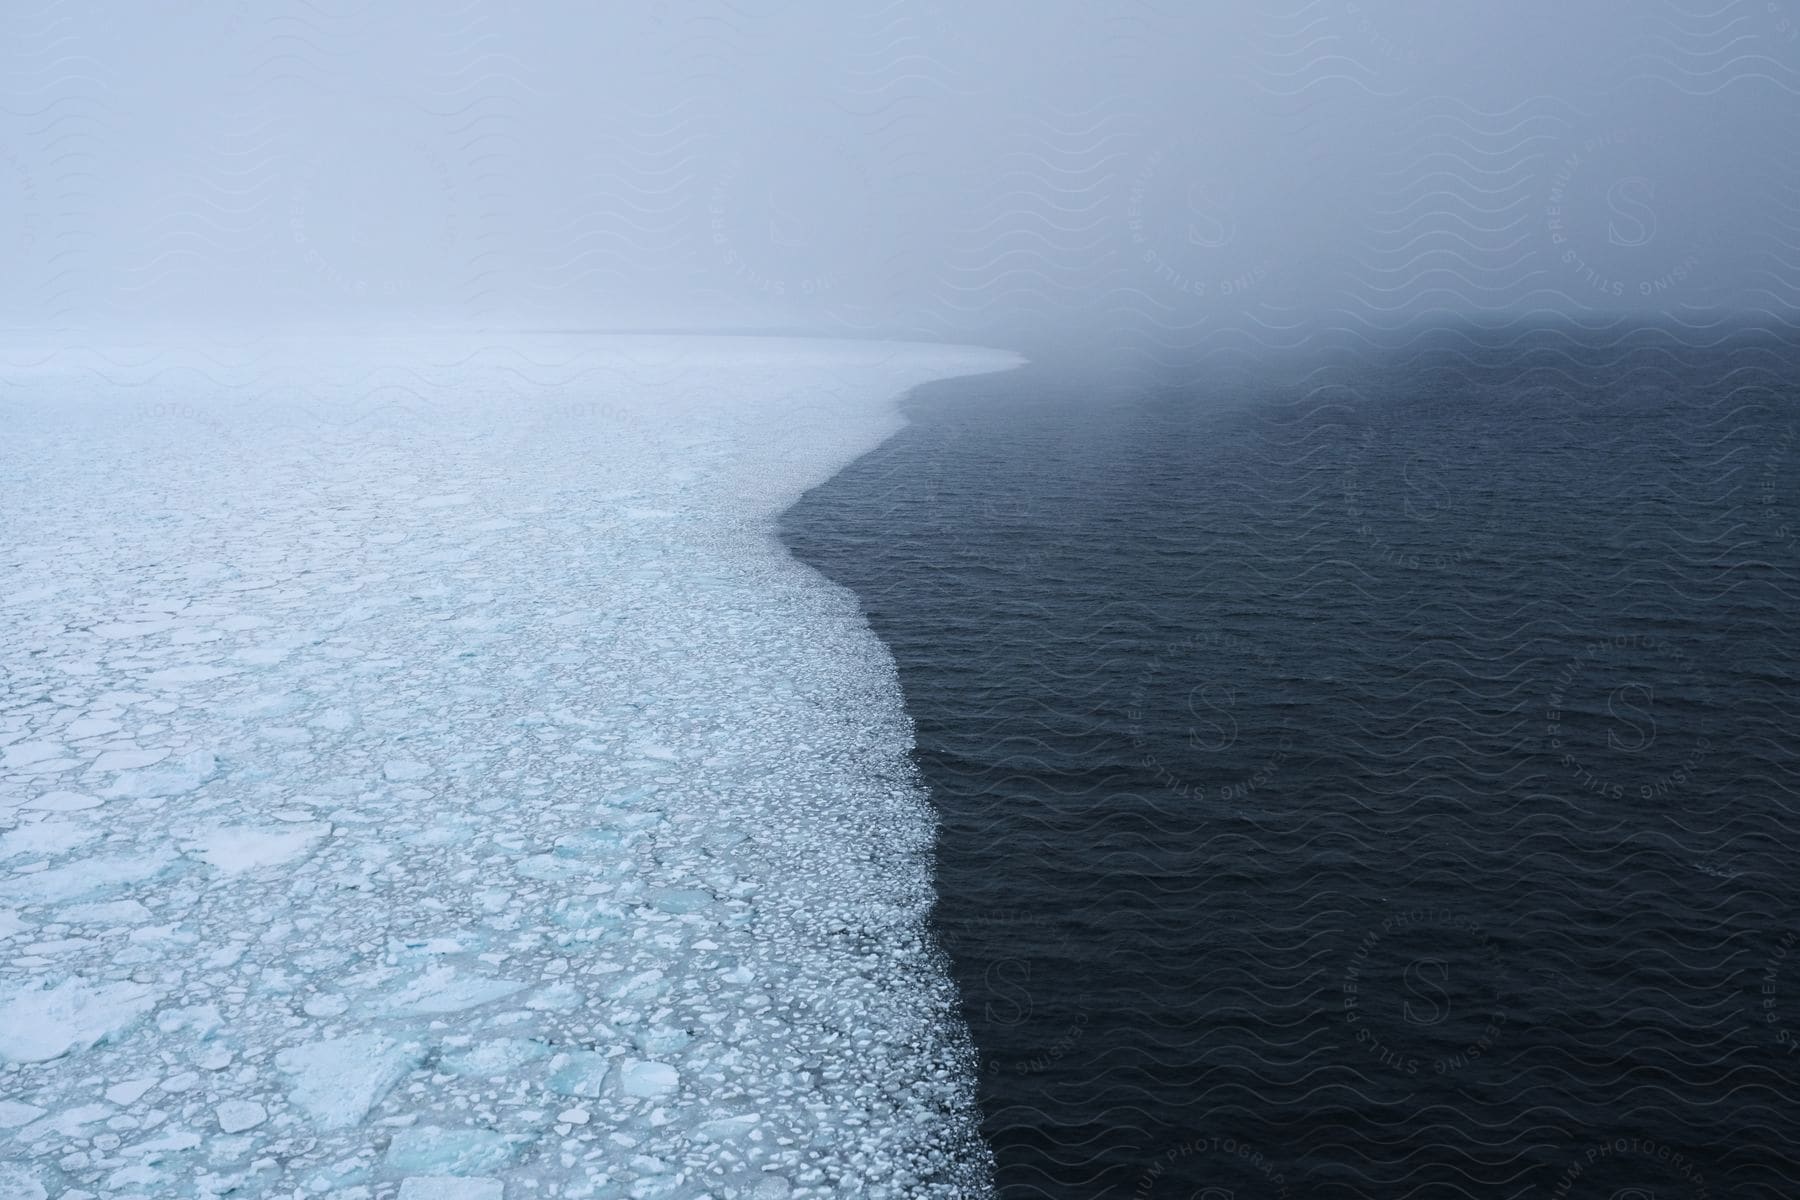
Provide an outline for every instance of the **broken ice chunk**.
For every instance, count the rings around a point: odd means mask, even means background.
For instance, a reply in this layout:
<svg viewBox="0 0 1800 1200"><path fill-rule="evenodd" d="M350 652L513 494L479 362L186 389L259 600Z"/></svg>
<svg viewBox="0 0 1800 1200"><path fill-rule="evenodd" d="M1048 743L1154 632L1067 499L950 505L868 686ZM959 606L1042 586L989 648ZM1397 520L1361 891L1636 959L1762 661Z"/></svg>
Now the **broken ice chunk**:
<svg viewBox="0 0 1800 1200"><path fill-rule="evenodd" d="M174 688L185 684L206 682L226 676L231 673L227 669L198 665L189 665L180 667L168 668L150 673L145 681L149 686L157 688Z"/></svg>
<svg viewBox="0 0 1800 1200"><path fill-rule="evenodd" d="M10 1200L46 1200L48 1193L37 1169L22 1162L0 1163L0 1195ZM496 1192L491 1195L496 1200L501 1193Z"/></svg>
<svg viewBox="0 0 1800 1200"><path fill-rule="evenodd" d="M233 1100L222 1103L216 1107L215 1114L221 1130L228 1135L254 1128L263 1123L267 1117L266 1109L259 1103L242 1100Z"/></svg>
<svg viewBox="0 0 1800 1200"><path fill-rule="evenodd" d="M155 1006L158 994L148 987L128 982L91 984L79 979L68 979L48 989L34 981L0 996L0 1060L18 1062L44 1062L74 1050L86 1049L117 1034Z"/></svg>
<svg viewBox="0 0 1800 1200"><path fill-rule="evenodd" d="M50 792L25 803L23 807L29 810L51 812L70 812L81 811L98 807L103 803L101 799L90 795L64 790Z"/></svg>
<svg viewBox="0 0 1800 1200"><path fill-rule="evenodd" d="M624 1095L642 1098L651 1098L667 1095L679 1087L679 1074L676 1068L666 1063L627 1059L618 1068L618 1088Z"/></svg>
<svg viewBox="0 0 1800 1200"><path fill-rule="evenodd" d="M0 837L0 859L29 854L60 854L99 836L99 830L72 822L58 821L46 821L15 828Z"/></svg>
<svg viewBox="0 0 1800 1200"><path fill-rule="evenodd" d="M228 876L263 867L283 864L308 855L316 842L330 833L330 825L315 823L278 830L266 830L242 826L226 827L210 831L184 846L186 850Z"/></svg>
<svg viewBox="0 0 1800 1200"><path fill-rule="evenodd" d="M668 888L657 888L649 892L652 906L662 912L674 915L694 913L709 907L715 902L710 892L698 889Z"/></svg>
<svg viewBox="0 0 1800 1200"><path fill-rule="evenodd" d="M0 765L10 769L24 767L56 759L63 754L64 748L60 743L46 742L27 742L8 746L0 757Z"/></svg>
<svg viewBox="0 0 1800 1200"><path fill-rule="evenodd" d="M122 1107L130 1106L155 1084L155 1080L148 1078L140 1078L119 1083L108 1088L103 1094L107 1100Z"/></svg>
<svg viewBox="0 0 1800 1200"><path fill-rule="evenodd" d="M385 1160L387 1167L397 1172L431 1175L476 1175L504 1168L513 1157L514 1147L503 1134L490 1129L418 1126L399 1130L390 1143Z"/></svg>
<svg viewBox="0 0 1800 1200"><path fill-rule="evenodd" d="M158 851L150 854L98 857L79 861L33 874L22 875L0 881L0 901L27 904L58 903L86 898L128 884L139 883L157 876L172 860L166 853Z"/></svg>
<svg viewBox="0 0 1800 1200"><path fill-rule="evenodd" d="M550 1077L548 1086L558 1094L574 1097L596 1099L602 1097L611 1062L605 1055L591 1051L577 1051L567 1054L566 1059Z"/></svg>
<svg viewBox="0 0 1800 1200"><path fill-rule="evenodd" d="M528 986L521 982L459 974L454 967L446 965L429 969L385 1000L382 1005L384 1011L397 1014L440 1014L464 1011L508 996Z"/></svg>
<svg viewBox="0 0 1800 1200"><path fill-rule="evenodd" d="M171 751L166 747L147 749L122 749L105 751L95 760L92 770L105 772L129 770L152 766L164 760Z"/></svg>
<svg viewBox="0 0 1800 1200"><path fill-rule="evenodd" d="M415 1176L402 1181L398 1200L503 1200L504 1186L501 1180L493 1178L464 1178L452 1176Z"/></svg>
<svg viewBox="0 0 1800 1200"><path fill-rule="evenodd" d="M424 1057L419 1046L401 1045L377 1034L359 1034L285 1049L276 1056L276 1068L296 1078L289 1098L323 1129L338 1129L353 1125Z"/></svg>
<svg viewBox="0 0 1800 1200"><path fill-rule="evenodd" d="M729 1141L742 1137L754 1129L761 1119L759 1114L745 1114L736 1116L719 1118L703 1122L697 1126L697 1133L704 1138L714 1141Z"/></svg>
<svg viewBox="0 0 1800 1200"><path fill-rule="evenodd" d="M176 760L164 762L153 767L122 773L104 795L113 798L151 798L175 796L195 790L218 773L218 765L215 755L206 751L195 751Z"/></svg>
<svg viewBox="0 0 1800 1200"><path fill-rule="evenodd" d="M153 914L141 902L129 899L109 902L71 905L58 910L58 919L68 923L111 925L115 926L147 923Z"/></svg>
<svg viewBox="0 0 1800 1200"><path fill-rule="evenodd" d="M42 1115L45 1110L40 1107L12 1100L0 1100L0 1129L8 1129L22 1126Z"/></svg>
<svg viewBox="0 0 1800 1200"><path fill-rule="evenodd" d="M477 1044L457 1053L445 1055L440 1062L442 1068L457 1075L477 1077L489 1077L505 1074L528 1063L549 1056L549 1048L540 1042L517 1038L499 1038Z"/></svg>

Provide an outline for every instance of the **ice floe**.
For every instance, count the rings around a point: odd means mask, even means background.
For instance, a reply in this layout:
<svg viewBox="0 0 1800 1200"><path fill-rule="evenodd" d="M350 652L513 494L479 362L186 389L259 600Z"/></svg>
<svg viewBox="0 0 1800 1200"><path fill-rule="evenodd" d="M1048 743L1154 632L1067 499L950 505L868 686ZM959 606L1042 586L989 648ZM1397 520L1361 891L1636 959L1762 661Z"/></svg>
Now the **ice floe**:
<svg viewBox="0 0 1800 1200"><path fill-rule="evenodd" d="M53 985L37 981L13 985L0 994L0 1062L29 1063L50 1061L74 1050L85 1049L119 1032L155 1007L157 993L149 987L129 982L91 983L78 979L65 979Z"/></svg>
<svg viewBox="0 0 1800 1200"><path fill-rule="evenodd" d="M8 391L8 437L0 441L0 936L0 1196L318 1195L363 1200L520 1200L525 1197L974 1196L987 1189L965 1030L928 928L931 812L909 772L909 733L890 661L848 595L791 560L772 534L778 511L898 427L893 401L918 382L1010 366L1008 355L947 347L770 339L508 338L269 345L184 359L140 348L39 354Z"/></svg>
<svg viewBox="0 0 1800 1200"><path fill-rule="evenodd" d="M215 1113L220 1129L226 1134L235 1134L257 1127L267 1119L267 1111L263 1105L254 1101L242 1100L230 1100L216 1106Z"/></svg>
<svg viewBox="0 0 1800 1200"><path fill-rule="evenodd" d="M224 874L230 874L289 863L307 854L330 830L330 825L309 824L283 829L266 829L238 826L207 830L183 848Z"/></svg>
<svg viewBox="0 0 1800 1200"><path fill-rule="evenodd" d="M380 1034L356 1034L290 1048L274 1056L275 1070L292 1078L288 1098L321 1129L335 1129L358 1124L373 1105L423 1059L423 1048L417 1044L402 1045Z"/></svg>

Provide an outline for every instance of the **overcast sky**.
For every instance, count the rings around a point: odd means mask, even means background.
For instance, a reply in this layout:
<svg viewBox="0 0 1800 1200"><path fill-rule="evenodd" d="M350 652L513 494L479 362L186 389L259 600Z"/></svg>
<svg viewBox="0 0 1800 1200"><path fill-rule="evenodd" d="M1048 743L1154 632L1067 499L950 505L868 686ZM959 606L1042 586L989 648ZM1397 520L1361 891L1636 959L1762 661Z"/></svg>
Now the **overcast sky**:
<svg viewBox="0 0 1800 1200"><path fill-rule="evenodd" d="M994 339L1013 331L1131 327L1180 333L1206 323L1381 325L1429 313L1544 309L1785 310L1800 296L1799 0L1467 0L1261 0L1235 4L1074 0L674 0L652 3L173 0L10 4L0 19L0 324L68 327L405 322L535 327L780 326Z"/></svg>

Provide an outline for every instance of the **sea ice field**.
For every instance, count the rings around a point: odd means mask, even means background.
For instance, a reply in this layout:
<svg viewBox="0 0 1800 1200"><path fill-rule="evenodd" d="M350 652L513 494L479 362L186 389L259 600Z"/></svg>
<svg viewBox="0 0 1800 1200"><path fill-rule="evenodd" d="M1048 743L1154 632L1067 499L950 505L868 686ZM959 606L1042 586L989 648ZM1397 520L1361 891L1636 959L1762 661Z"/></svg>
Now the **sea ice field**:
<svg viewBox="0 0 1800 1200"><path fill-rule="evenodd" d="M849 594L793 560L772 534L777 513L900 426L896 401L917 383L1014 366L1003 352L925 344L711 337L487 335L313 340L191 348L6 346L0 358L0 1197L266 1196L480 1200L564 1197L971 1196L987 1190L992 1164L977 1135L969 1039L930 929L932 812L910 764L911 733L890 659Z"/></svg>

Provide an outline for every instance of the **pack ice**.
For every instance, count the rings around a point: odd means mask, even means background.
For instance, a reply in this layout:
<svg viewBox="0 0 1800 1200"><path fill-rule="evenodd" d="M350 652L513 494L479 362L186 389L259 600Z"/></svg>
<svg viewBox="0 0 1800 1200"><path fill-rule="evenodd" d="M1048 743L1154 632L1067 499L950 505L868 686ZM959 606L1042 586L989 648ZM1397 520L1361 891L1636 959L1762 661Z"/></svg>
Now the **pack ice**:
<svg viewBox="0 0 1800 1200"><path fill-rule="evenodd" d="M894 400L918 382L1011 366L999 352L922 345L765 339L519 336L268 343L187 350L8 348L0 506L0 1184L6 1196L328 1196L354 1198L965 1196L985 1193L991 1166L976 1134L969 1046L927 919L932 816L907 764L910 734L889 660L848 595L791 560L771 534L776 513L898 427Z"/></svg>

